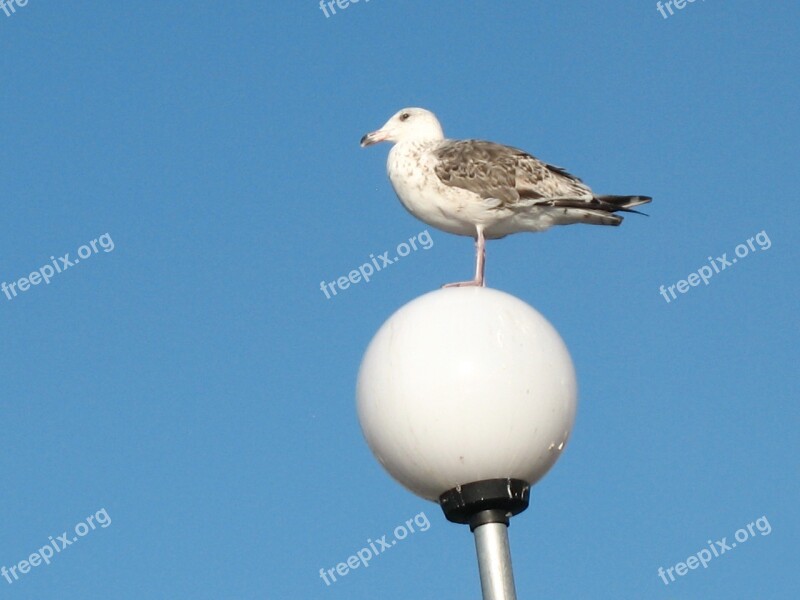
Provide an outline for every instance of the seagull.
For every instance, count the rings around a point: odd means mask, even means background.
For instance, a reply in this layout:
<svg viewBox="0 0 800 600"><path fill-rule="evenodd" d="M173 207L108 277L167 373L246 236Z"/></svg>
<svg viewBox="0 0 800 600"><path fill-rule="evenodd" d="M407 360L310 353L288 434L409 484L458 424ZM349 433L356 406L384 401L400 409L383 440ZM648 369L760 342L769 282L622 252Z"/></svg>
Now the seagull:
<svg viewBox="0 0 800 600"><path fill-rule="evenodd" d="M403 206L415 217L433 227L450 233L475 238L476 266L474 280L448 284L443 287L485 286L485 243L486 239L498 239L514 233L544 231L555 225L581 223L618 226L624 219L615 212L639 213L633 207L650 202L652 198L647 196L596 195L585 183L562 168L544 162L520 149L488 141L447 139L436 116L427 109L412 107L399 110L378 130L365 134L360 141L362 148L385 141L394 143L387 160L387 172L395 192Z"/></svg>

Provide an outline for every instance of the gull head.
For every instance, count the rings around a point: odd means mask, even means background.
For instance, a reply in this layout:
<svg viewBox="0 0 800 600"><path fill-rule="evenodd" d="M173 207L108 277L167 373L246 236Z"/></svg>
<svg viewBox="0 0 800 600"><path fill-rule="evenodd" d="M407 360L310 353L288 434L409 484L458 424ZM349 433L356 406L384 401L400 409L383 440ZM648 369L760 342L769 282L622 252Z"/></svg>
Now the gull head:
<svg viewBox="0 0 800 600"><path fill-rule="evenodd" d="M361 139L360 143L363 148L383 141L396 143L408 141L432 141L445 139L442 128L434 113L424 109L411 107L402 109L395 114L378 130L365 134Z"/></svg>

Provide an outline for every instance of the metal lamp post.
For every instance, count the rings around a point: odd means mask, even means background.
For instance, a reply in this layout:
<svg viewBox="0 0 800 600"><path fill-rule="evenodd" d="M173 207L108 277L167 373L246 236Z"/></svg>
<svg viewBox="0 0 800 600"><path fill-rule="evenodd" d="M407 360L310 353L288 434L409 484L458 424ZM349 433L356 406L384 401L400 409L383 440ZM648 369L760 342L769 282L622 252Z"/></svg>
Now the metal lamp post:
<svg viewBox="0 0 800 600"><path fill-rule="evenodd" d="M447 519L455 523L468 524L474 534L483 596L485 600L515 600L516 596L507 531L510 517L527 509L530 487L526 482L515 479L493 479L459 486L442 494L439 501Z"/></svg>
<svg viewBox="0 0 800 600"><path fill-rule="evenodd" d="M389 474L413 493L439 503L448 521L469 525L474 534L484 600L512 600L516 598L507 531L510 517L528 508L530 487L545 475L561 454L572 430L577 401L577 384L571 358L557 331L536 310L514 296L489 288L449 288L425 294L402 307L383 324L367 348L360 368L356 393L359 419L368 445Z"/></svg>

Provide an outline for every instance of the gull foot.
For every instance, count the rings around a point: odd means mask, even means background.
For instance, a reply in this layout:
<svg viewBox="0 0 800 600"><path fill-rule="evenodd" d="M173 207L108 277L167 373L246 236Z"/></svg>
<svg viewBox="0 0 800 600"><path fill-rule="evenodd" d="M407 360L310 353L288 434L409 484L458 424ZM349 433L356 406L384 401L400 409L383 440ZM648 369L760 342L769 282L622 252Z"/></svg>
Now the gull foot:
<svg viewBox="0 0 800 600"><path fill-rule="evenodd" d="M442 288L463 287L485 287L485 282L481 280L470 280L472 281L459 282L451 283L443 285Z"/></svg>

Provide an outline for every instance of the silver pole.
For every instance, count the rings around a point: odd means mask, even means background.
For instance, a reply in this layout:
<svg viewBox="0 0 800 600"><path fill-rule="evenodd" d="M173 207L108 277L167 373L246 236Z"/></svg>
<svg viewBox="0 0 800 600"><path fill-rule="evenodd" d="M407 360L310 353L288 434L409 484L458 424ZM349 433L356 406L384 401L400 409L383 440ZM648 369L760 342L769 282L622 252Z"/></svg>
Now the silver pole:
<svg viewBox="0 0 800 600"><path fill-rule="evenodd" d="M485 600L516 600L516 595L512 569L507 527L506 523L498 522L490 522L475 527L473 531L475 538L483 598Z"/></svg>

